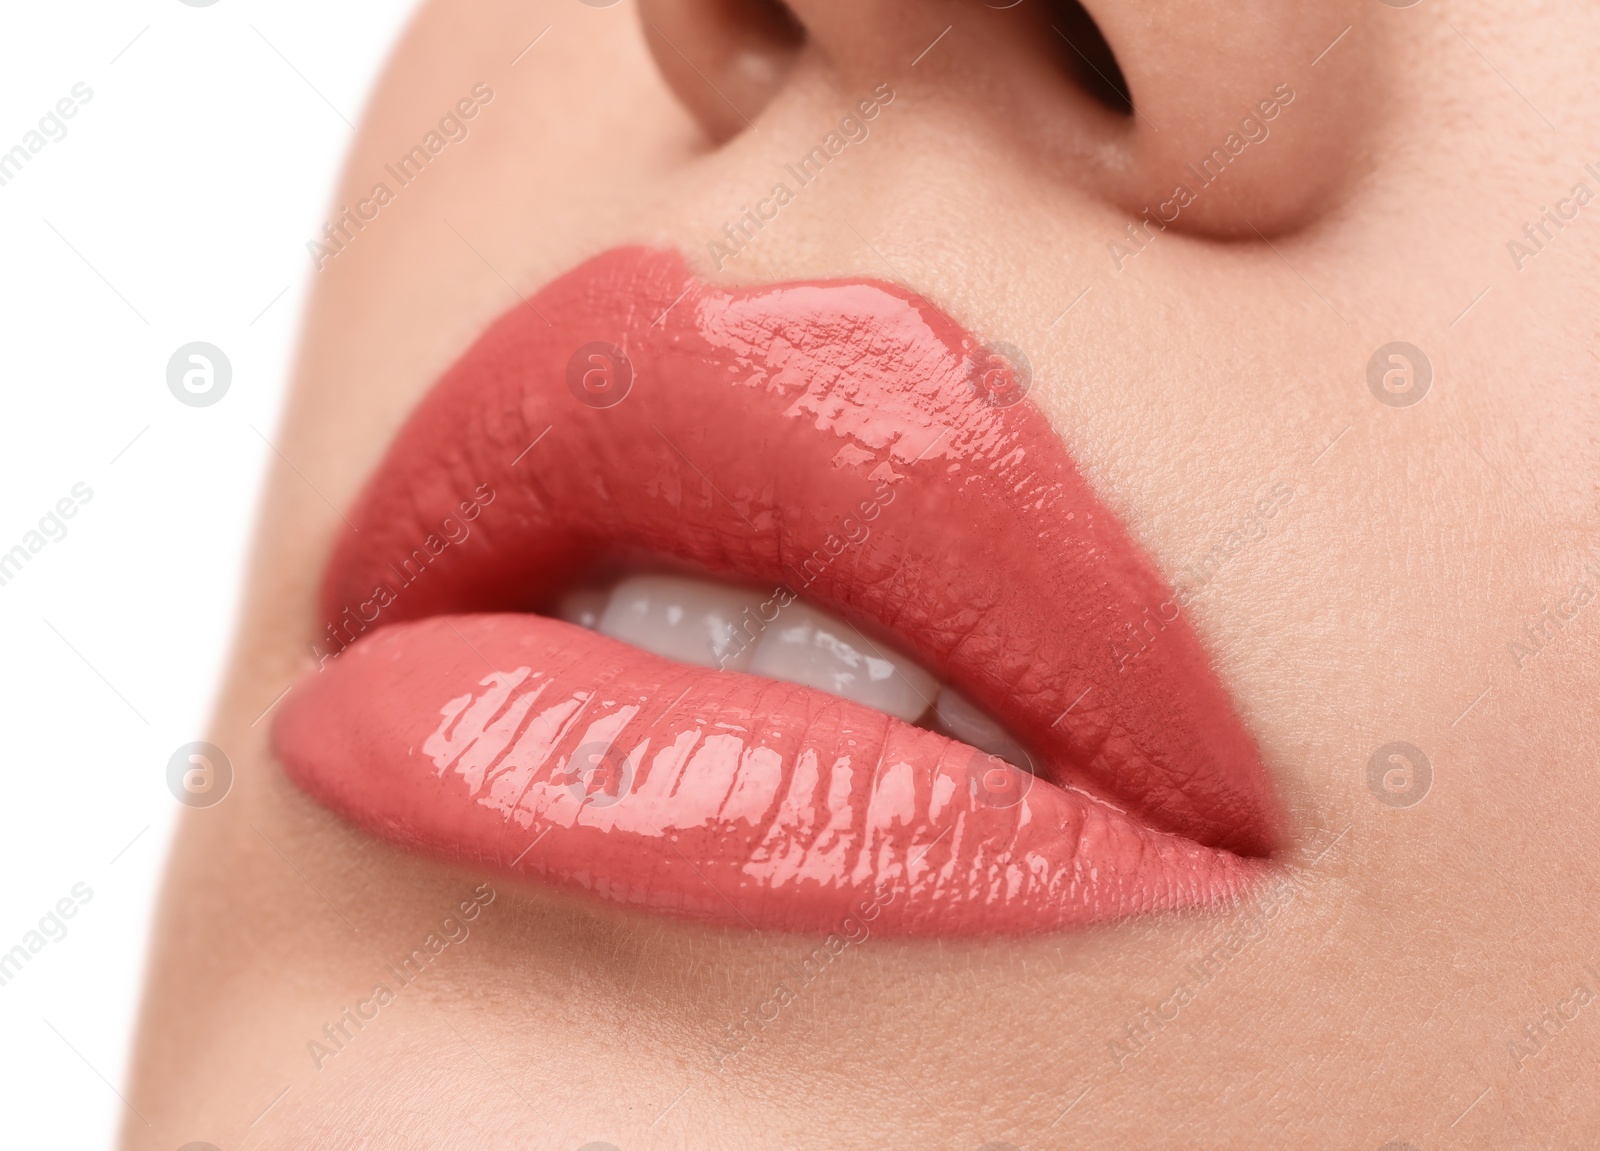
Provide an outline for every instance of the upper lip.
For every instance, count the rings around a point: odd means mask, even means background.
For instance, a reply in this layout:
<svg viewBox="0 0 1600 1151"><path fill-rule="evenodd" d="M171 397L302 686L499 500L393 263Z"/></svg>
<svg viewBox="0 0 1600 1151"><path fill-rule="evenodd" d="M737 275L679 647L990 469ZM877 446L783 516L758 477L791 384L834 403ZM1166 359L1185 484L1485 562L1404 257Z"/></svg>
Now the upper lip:
<svg viewBox="0 0 1600 1151"><path fill-rule="evenodd" d="M353 510L325 578L323 652L362 629L449 613L528 610L547 604L600 555L643 552L715 577L787 587L909 653L991 712L1034 752L1043 779L1089 792L1152 828L1242 856L1268 855L1279 841L1279 815L1257 752L1167 586L1114 516L1098 501L1041 412L1030 403L994 405L970 381L984 350L944 313L904 290L865 280L726 291L699 284L676 254L622 250L604 255L538 295L493 326L421 402ZM566 385L577 351L620 347L611 367L633 377L619 403L592 406ZM427 546L486 491L496 506L476 519L465 546ZM371 597L421 547L427 571L377 607Z"/></svg>

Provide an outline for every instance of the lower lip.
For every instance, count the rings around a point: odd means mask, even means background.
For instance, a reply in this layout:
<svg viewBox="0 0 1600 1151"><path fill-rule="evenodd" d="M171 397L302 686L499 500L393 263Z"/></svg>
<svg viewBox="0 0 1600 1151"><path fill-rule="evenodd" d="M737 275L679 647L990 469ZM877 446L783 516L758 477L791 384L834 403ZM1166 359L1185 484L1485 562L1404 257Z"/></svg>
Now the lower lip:
<svg viewBox="0 0 1600 1151"><path fill-rule="evenodd" d="M892 935L1016 935L1065 929L1139 914L1228 900L1245 890L1268 865L1149 828L1094 798L1052 785L943 736L808 688L676 663L560 621L524 614L442 616L386 627L353 647L286 703L273 735L292 776L328 807L390 840L435 856L583 890L622 904L723 925L786 931L848 930L852 918ZM308 747L338 772L308 768Z"/></svg>

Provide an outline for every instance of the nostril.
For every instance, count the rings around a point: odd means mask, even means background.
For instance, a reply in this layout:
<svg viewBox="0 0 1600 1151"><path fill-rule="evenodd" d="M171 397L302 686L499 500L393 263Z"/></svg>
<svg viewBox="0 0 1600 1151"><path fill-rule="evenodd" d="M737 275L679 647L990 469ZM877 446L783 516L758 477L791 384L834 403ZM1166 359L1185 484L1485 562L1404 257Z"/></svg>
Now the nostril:
<svg viewBox="0 0 1600 1151"><path fill-rule="evenodd" d="M807 37L803 26L782 0L640 0L639 11L645 25L649 47L667 83L717 144L727 140L748 126L781 86Z"/></svg>
<svg viewBox="0 0 1600 1151"><path fill-rule="evenodd" d="M797 17L783 0L740 0L747 12L746 18L751 28L770 41L791 48L798 48L805 39L805 29Z"/></svg>
<svg viewBox="0 0 1600 1151"><path fill-rule="evenodd" d="M729 68L735 75L737 85L744 90L766 92L781 82L790 64L806 38L805 29L787 5L780 0L731 0L723 5L729 13L728 24L732 48L729 58Z"/></svg>
<svg viewBox="0 0 1600 1151"><path fill-rule="evenodd" d="M1050 21L1057 43L1058 55L1064 68L1082 90L1108 109L1119 114L1132 116L1134 107L1131 91L1111 48L1092 16L1077 0L1050 0Z"/></svg>

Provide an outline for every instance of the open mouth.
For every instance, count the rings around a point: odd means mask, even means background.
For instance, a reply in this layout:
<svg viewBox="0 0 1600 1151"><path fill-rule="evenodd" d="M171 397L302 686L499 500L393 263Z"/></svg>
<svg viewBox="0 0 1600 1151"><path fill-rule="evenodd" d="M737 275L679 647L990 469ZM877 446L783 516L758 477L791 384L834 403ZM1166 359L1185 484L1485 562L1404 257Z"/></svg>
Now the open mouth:
<svg viewBox="0 0 1600 1151"><path fill-rule="evenodd" d="M293 780L336 812L389 840L448 859L573 887L631 906L755 929L822 930L868 910L887 934L1024 934L1227 900L1263 871L1280 819L1259 755L1161 577L1087 485L1026 390L1023 372L926 301L882 282L841 280L726 290L699 283L677 254L629 247L591 259L497 321L440 380L399 433L353 510L326 575L318 664L283 704L273 745Z"/></svg>
<svg viewBox="0 0 1600 1151"><path fill-rule="evenodd" d="M901 652L872 640L842 618L800 601L785 587L768 594L709 581L670 575L634 575L607 587L586 586L573 589L557 604L558 617L669 659L700 666L747 673L821 690L947 735L1032 774L1034 760L1014 737L965 697Z"/></svg>

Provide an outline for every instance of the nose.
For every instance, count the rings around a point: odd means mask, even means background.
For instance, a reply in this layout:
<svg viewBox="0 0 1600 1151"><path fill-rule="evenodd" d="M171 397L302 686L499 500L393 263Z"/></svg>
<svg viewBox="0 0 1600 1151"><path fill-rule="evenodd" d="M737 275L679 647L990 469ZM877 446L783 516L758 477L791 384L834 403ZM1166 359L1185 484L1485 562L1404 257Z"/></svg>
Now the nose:
<svg viewBox="0 0 1600 1151"><path fill-rule="evenodd" d="M717 146L750 129L796 85L822 83L842 108L885 82L947 135L947 146L959 151L963 135L981 133L985 150L1000 147L1065 190L1103 200L1136 220L1139 227L1222 237L1270 236L1304 228L1338 203L1359 175L1381 119L1386 45L1383 21L1369 0L1329 0L1313 5L1271 0L958 0L691 0L639 0L648 42L668 82Z"/></svg>

